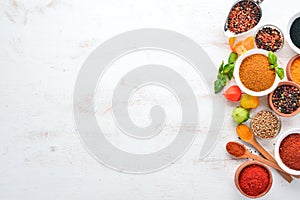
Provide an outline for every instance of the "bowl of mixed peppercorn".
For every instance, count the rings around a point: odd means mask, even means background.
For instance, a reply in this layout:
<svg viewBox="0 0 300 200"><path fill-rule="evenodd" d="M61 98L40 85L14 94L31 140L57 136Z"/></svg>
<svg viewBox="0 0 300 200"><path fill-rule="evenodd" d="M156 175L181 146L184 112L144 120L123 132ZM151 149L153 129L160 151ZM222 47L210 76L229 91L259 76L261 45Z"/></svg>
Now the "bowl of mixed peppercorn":
<svg viewBox="0 0 300 200"><path fill-rule="evenodd" d="M297 84L293 82L289 81L282 81L284 82L280 82L278 86L273 92L269 94L268 101L269 101L269 105L274 112L279 115L285 117L290 117L295 115L299 113L300 111L300 86Z"/></svg>

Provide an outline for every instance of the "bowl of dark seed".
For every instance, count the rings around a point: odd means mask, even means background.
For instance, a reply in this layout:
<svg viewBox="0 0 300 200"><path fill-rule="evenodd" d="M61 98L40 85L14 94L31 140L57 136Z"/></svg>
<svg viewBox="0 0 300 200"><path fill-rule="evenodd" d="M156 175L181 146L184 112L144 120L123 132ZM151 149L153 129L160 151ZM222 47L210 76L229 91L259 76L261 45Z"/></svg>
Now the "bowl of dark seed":
<svg viewBox="0 0 300 200"><path fill-rule="evenodd" d="M279 83L278 87L271 93L269 94L268 101L269 101L269 105L274 112L279 115L285 117L290 117L295 115L299 113L300 111L300 86L297 84L293 82L289 81L282 81L284 82Z"/></svg>
<svg viewBox="0 0 300 200"><path fill-rule="evenodd" d="M225 22L224 28L224 32L227 37L239 36L247 33L251 31L259 23L262 15L262 12L258 2L251 0L238 0L232 7Z"/></svg>
<svg viewBox="0 0 300 200"><path fill-rule="evenodd" d="M300 12L296 14L290 19L290 20L288 24L287 30L288 32L287 36L287 40L289 45L296 53L300 54L300 19Z"/></svg>
<svg viewBox="0 0 300 200"><path fill-rule="evenodd" d="M268 24L268 25L261 26L256 33L255 38L255 43L257 48L266 50L268 51L277 52L282 49L284 41L284 39L282 31L277 27L273 25Z"/></svg>
<svg viewBox="0 0 300 200"><path fill-rule="evenodd" d="M281 123L279 118L276 114L271 111L265 110L260 110L252 119L250 125L252 132L258 137L264 139L270 139L276 137L276 136L279 132L281 128Z"/></svg>

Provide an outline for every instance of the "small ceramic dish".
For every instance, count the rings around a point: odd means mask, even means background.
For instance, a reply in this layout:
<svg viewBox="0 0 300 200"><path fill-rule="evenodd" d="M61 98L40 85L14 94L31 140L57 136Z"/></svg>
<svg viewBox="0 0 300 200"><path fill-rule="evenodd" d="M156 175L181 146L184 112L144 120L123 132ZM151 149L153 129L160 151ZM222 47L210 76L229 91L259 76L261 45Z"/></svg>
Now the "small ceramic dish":
<svg viewBox="0 0 300 200"><path fill-rule="evenodd" d="M286 37L288 43L291 48L298 54L300 54L300 48L297 47L292 41L290 34L290 30L293 23L296 19L300 17L300 12L297 13L291 17L288 23Z"/></svg>
<svg viewBox="0 0 300 200"><path fill-rule="evenodd" d="M292 134L300 134L300 128L294 128L296 129L287 130L289 131L285 132L282 134L280 136L277 140L275 146L275 158L279 166L285 171L290 174L295 175L300 175L300 170L296 170L288 167L283 161L280 154L280 148L285 148L280 145L282 145L282 141L286 138ZM293 162L297 161L295 160L295 156ZM298 158L298 162L300 162L299 157ZM298 156L297 152L296 153ZM299 151L299 148L298 149Z"/></svg>
<svg viewBox="0 0 300 200"><path fill-rule="evenodd" d="M300 81L299 83L294 80L293 79L293 78L291 74L291 67L295 60L299 58L300 60L300 55L295 55L297 56L292 57L289 61L286 68L286 72L288 80L292 81L298 84L300 84Z"/></svg>
<svg viewBox="0 0 300 200"><path fill-rule="evenodd" d="M243 163L237 168L234 179L235 184L238 190L245 196L249 198L259 198L267 194L271 187L273 182L272 174L268 167L256 161L255 161L250 160ZM269 176L268 177L269 180L267 184L266 189L258 194L255 195L247 194L247 192L245 189L243 190L240 185L240 182L241 172L242 174L244 169L254 165L255 167L255 165L265 169ZM256 180L253 180L251 184L247 184L251 187L253 187L252 184L254 184ZM261 173L257 176L255 177L261 177ZM261 185L260 186L261 188Z"/></svg>
<svg viewBox="0 0 300 200"><path fill-rule="evenodd" d="M281 50L284 44L284 36L282 32L277 26L269 24L267 24L258 28L255 35L255 43L257 48L262 49L269 51L277 52ZM276 32L277 33L279 38L273 38L273 41L277 41L278 43L272 47L272 41L270 38L273 33L273 36ZM271 30L272 34L269 33Z"/></svg>
<svg viewBox="0 0 300 200"><path fill-rule="evenodd" d="M291 86L298 88L299 92L300 90L300 86L297 84L293 82L289 81L284 81L280 82L278 86L274 91L269 94L268 98L268 102L270 107L277 115L285 117L290 117L295 115L299 113L300 111L300 106L294 111L291 113L285 113L282 111L280 112L278 108L277 109L275 105L274 104L273 99L273 95L275 95L276 90L280 87L284 85Z"/></svg>
<svg viewBox="0 0 300 200"><path fill-rule="evenodd" d="M239 73L241 65L245 58L246 58L249 56L256 54L261 54L267 57L268 57L268 51L260 49L253 49L246 52L246 53L240 56L237 60L235 65L234 74L235 80L237 84L243 92L248 94L252 96L264 96L269 94L276 89L276 88L280 81L279 77L275 74L275 79L273 84L272 85L272 86L265 90L259 92L251 90L246 87L245 87L240 78L240 74ZM279 66L280 68L280 63Z"/></svg>

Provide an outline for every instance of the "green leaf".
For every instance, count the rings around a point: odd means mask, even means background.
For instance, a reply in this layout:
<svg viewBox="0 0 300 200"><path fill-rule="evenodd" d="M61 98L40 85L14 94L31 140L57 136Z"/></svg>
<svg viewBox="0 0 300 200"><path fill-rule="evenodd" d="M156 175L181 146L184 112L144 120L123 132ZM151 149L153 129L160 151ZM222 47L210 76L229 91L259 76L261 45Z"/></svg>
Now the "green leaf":
<svg viewBox="0 0 300 200"><path fill-rule="evenodd" d="M227 81L226 80L226 76L223 75L221 78L223 87L225 86Z"/></svg>
<svg viewBox="0 0 300 200"><path fill-rule="evenodd" d="M273 65L276 67L278 67L278 63L277 62Z"/></svg>
<svg viewBox="0 0 300 200"><path fill-rule="evenodd" d="M275 65L273 65L271 64L269 68L271 69L275 69Z"/></svg>
<svg viewBox="0 0 300 200"><path fill-rule="evenodd" d="M227 75L229 80L231 80L233 77L234 68L232 68Z"/></svg>
<svg viewBox="0 0 300 200"><path fill-rule="evenodd" d="M219 67L219 73L222 73L224 68L224 59Z"/></svg>
<svg viewBox="0 0 300 200"><path fill-rule="evenodd" d="M282 81L283 77L284 79L284 69L280 67L276 67L275 70L276 73Z"/></svg>
<svg viewBox="0 0 300 200"><path fill-rule="evenodd" d="M220 92L223 88L224 87L222 79L217 79L214 83L214 90L215 94Z"/></svg>
<svg viewBox="0 0 300 200"><path fill-rule="evenodd" d="M224 74L228 74L234 67L234 64L226 64L224 67L224 71L223 69Z"/></svg>
<svg viewBox="0 0 300 200"><path fill-rule="evenodd" d="M228 63L230 64L234 64L237 59L238 59L238 55L236 53L232 52L231 52L228 58Z"/></svg>
<svg viewBox="0 0 300 200"><path fill-rule="evenodd" d="M268 56L268 60L270 64L275 65L277 62L277 56L271 51L269 51Z"/></svg>

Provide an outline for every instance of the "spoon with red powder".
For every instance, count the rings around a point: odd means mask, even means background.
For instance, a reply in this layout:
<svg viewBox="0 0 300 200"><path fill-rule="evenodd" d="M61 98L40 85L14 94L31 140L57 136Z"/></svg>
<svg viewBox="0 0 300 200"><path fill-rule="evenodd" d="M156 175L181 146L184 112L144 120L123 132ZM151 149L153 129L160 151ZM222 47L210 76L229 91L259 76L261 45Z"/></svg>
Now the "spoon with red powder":
<svg viewBox="0 0 300 200"><path fill-rule="evenodd" d="M278 164L275 163L265 159L252 153L246 149L246 148L243 144L236 142L228 142L226 146L226 149L229 154L237 158L241 158L239 159L246 158L251 158L262 163L274 168L282 172L283 172L287 173L281 169Z"/></svg>

